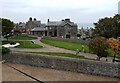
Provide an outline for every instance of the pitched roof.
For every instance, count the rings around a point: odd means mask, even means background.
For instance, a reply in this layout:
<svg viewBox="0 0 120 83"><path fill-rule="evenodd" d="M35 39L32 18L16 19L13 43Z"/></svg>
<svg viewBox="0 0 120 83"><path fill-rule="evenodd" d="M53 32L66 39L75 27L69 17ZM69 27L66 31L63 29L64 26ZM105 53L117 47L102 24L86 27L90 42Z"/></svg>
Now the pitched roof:
<svg viewBox="0 0 120 83"><path fill-rule="evenodd" d="M36 27L32 29L30 30L32 31L46 31L48 29L46 28Z"/></svg>
<svg viewBox="0 0 120 83"><path fill-rule="evenodd" d="M41 24L40 27L44 27L42 28L46 27L46 24Z"/></svg>
<svg viewBox="0 0 120 83"><path fill-rule="evenodd" d="M72 26L77 26L77 24L73 22L64 22L60 25L64 25L63 26L67 24L68 24Z"/></svg>
<svg viewBox="0 0 120 83"><path fill-rule="evenodd" d="M58 26L62 24L62 22L60 21L51 21L47 23L47 26Z"/></svg>
<svg viewBox="0 0 120 83"><path fill-rule="evenodd" d="M42 25L41 24L41 22L39 21L34 21L32 22L38 26Z"/></svg>
<svg viewBox="0 0 120 83"><path fill-rule="evenodd" d="M26 24L24 23L22 23L18 25L19 27L24 28L26 27Z"/></svg>
<svg viewBox="0 0 120 83"><path fill-rule="evenodd" d="M72 26L77 26L77 24L73 22L60 21L49 21L47 24L47 26L63 26L67 24L71 25Z"/></svg>

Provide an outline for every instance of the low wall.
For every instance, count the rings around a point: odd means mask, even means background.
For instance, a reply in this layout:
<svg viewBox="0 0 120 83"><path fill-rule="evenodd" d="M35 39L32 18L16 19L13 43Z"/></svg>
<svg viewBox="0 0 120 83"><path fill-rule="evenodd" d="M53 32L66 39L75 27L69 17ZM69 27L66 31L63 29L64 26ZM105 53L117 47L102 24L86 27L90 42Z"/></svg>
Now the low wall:
<svg viewBox="0 0 120 83"><path fill-rule="evenodd" d="M52 39L61 41L65 41L70 42L83 44L89 44L90 40L91 39L88 39L84 40L80 38L81 39L76 38L72 38L68 39L70 38L65 38L53 37L43 37L43 39Z"/></svg>
<svg viewBox="0 0 120 83"><path fill-rule="evenodd" d="M15 53L11 53L3 56L2 58L7 61L13 63L24 64L34 66L40 67L44 67L56 69L63 70L72 71L85 73L99 75L114 77L120 78L120 64L118 63L110 63L106 62L94 61L90 60L76 59L61 57L55 56L57 57L53 56L41 55L35 54L19 53L15 52L17 53L13 52Z"/></svg>

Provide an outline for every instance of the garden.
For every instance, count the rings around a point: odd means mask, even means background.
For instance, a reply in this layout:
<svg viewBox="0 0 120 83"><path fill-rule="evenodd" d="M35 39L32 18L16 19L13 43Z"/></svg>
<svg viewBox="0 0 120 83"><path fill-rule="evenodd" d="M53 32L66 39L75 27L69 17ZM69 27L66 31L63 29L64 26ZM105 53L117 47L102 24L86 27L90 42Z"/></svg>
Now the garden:
<svg viewBox="0 0 120 83"><path fill-rule="evenodd" d="M10 37L7 39L3 39L2 41L2 45L7 44L12 42L16 42L21 44L18 46L15 47L17 48L42 48L42 46L35 44L34 45L32 41L29 40L33 40L38 38L34 37L32 37L25 35L17 35L19 36L14 36Z"/></svg>
<svg viewBox="0 0 120 83"><path fill-rule="evenodd" d="M53 40L47 39L42 39L41 42L54 46L70 50L74 50L76 51L77 49L83 52L92 53L96 54L98 55L98 59L102 58L103 57L112 57L116 56L114 57L120 58L120 52L119 54L120 50L120 48L116 45L119 45L119 40L118 40L114 38L104 39L106 38L100 37L95 37L97 38L93 38L90 42L89 45L85 45L84 43L84 45L76 43L69 42L63 41L54 40L52 39Z"/></svg>
<svg viewBox="0 0 120 83"><path fill-rule="evenodd" d="M119 42L117 39L113 38L105 39L107 38L101 37L95 37L97 38L93 38L90 42L89 45L85 44L81 44L70 42L62 41L54 40L46 39L42 39L41 42L57 47L66 49L70 50L74 50L74 51L78 50L82 52L88 53L92 53L97 54L98 58L99 61L101 59L99 58L106 57L115 57L120 58L119 50L120 50L118 46L117 46ZM12 42L16 42L21 44L20 45L15 47L16 48L42 48L42 46L38 45L33 43L32 40L37 39L36 37L30 37L26 35L17 35L19 36L14 36L10 37L7 39L3 39L2 44L2 45L5 44ZM81 56L77 56L74 54L64 53L48 52L34 52L32 53L39 54L43 54L57 56L61 56L75 58L81 58L85 59L85 57Z"/></svg>

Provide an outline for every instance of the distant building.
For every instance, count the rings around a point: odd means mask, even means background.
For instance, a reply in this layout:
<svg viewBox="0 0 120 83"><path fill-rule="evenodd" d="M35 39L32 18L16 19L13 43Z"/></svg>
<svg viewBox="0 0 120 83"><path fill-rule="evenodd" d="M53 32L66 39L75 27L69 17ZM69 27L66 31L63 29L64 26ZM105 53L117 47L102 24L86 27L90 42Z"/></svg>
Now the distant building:
<svg viewBox="0 0 120 83"><path fill-rule="evenodd" d="M26 33L26 25L23 21L23 23L21 22L17 24L16 24L14 28L14 30L17 30L22 33Z"/></svg>
<svg viewBox="0 0 120 83"><path fill-rule="evenodd" d="M30 16L28 23L27 21L26 26L27 34L32 35L43 36L47 36L47 32L46 25L45 24L41 24L41 21L37 21L35 17L33 21L31 17Z"/></svg>
<svg viewBox="0 0 120 83"><path fill-rule="evenodd" d="M80 29L78 29L78 33L81 34L81 38L91 37L92 35L93 29L92 28L88 29L89 28L85 29L83 27Z"/></svg>
<svg viewBox="0 0 120 83"><path fill-rule="evenodd" d="M28 23L27 21L25 25L25 23L21 23L17 24L15 28L20 30L20 29L24 28L26 32L26 34L30 35L43 36L55 37L68 38L76 37L77 33L78 33L77 28L78 27L76 23L70 21L70 19L67 19L59 21L50 21L48 18L47 24L42 24L41 21L37 21L35 17L33 20L31 16L28 21Z"/></svg>
<svg viewBox="0 0 120 83"><path fill-rule="evenodd" d="M120 0L118 3L118 14L120 14Z"/></svg>
<svg viewBox="0 0 120 83"><path fill-rule="evenodd" d="M49 18L46 26L48 30L47 31L47 35L51 37L57 37L68 38L75 37L77 34L77 24L73 22L70 21L70 19L67 19L59 21L50 21Z"/></svg>

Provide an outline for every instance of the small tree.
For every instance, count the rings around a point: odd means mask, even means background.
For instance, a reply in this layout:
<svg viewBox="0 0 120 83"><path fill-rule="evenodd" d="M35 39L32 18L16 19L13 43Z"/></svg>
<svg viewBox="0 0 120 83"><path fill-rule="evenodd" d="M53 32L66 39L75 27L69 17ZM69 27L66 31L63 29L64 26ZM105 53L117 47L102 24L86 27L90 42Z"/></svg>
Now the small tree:
<svg viewBox="0 0 120 83"><path fill-rule="evenodd" d="M120 55L120 41L117 39L113 38L109 38L107 41L112 49L115 53Z"/></svg>
<svg viewBox="0 0 120 83"><path fill-rule="evenodd" d="M13 30L14 24L11 20L3 18L0 18L1 21L2 19L2 33L3 35L9 33L11 33L12 28Z"/></svg>
<svg viewBox="0 0 120 83"><path fill-rule="evenodd" d="M95 37L97 38L93 38L90 42L89 44L89 48L92 52L93 50L93 53L97 54L99 61L101 57L107 57L108 55L107 51L105 51L109 48L109 44L107 43L105 38L101 37ZM106 60L107 60L107 59L106 58Z"/></svg>

